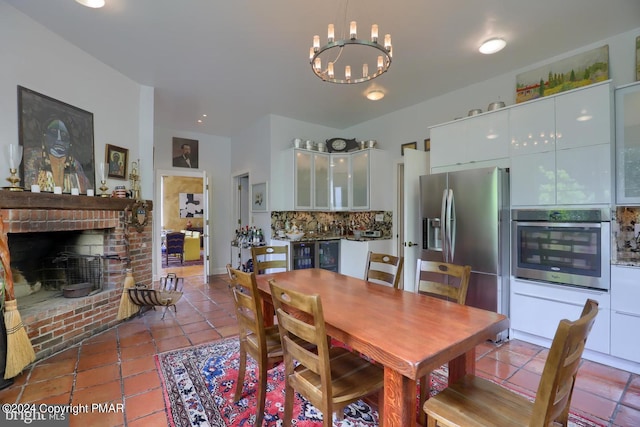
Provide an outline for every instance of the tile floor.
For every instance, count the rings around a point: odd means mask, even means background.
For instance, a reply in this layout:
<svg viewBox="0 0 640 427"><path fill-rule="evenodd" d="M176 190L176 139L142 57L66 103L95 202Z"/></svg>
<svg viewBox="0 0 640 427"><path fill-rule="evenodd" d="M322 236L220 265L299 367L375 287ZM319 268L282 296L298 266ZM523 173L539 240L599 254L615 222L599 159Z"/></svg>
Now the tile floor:
<svg viewBox="0 0 640 427"><path fill-rule="evenodd" d="M160 380L153 358L154 354L191 345L197 345L235 334L237 330L233 313L233 304L223 276L216 276L207 284L202 284L201 267L186 267L170 270L185 278L185 295L178 304L177 315L172 311L161 321L162 310L149 311L53 356L32 365L16 378L13 385L0 391L0 403L90 404L108 402L122 405L123 410L109 413L91 412L70 418L70 426L168 426ZM640 426L640 376L583 360L573 396L572 409L611 426ZM477 373L507 383L511 387L532 395L537 387L547 350L543 348L516 340L498 346L488 343L478 347Z"/></svg>

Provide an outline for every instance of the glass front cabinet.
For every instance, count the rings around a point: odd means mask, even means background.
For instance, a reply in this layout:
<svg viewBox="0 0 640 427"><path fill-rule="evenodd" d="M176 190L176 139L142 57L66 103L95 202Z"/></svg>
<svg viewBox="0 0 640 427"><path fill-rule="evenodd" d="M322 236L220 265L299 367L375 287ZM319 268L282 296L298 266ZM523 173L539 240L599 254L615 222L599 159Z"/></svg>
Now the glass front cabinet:
<svg viewBox="0 0 640 427"><path fill-rule="evenodd" d="M618 205L640 205L640 82L616 88L615 95L616 119L616 150L617 154L616 165L616 200Z"/></svg>

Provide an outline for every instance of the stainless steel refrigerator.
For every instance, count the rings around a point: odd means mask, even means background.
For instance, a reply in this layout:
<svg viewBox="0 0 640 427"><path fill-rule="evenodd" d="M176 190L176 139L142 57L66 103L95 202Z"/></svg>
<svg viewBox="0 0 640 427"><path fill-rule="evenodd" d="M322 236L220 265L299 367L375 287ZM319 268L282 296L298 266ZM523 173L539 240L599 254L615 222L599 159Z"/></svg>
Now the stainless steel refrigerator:
<svg viewBox="0 0 640 427"><path fill-rule="evenodd" d="M423 235L422 259L472 266L472 272L465 304L509 315L509 305L509 184L507 171L493 167L420 176L421 208Z"/></svg>

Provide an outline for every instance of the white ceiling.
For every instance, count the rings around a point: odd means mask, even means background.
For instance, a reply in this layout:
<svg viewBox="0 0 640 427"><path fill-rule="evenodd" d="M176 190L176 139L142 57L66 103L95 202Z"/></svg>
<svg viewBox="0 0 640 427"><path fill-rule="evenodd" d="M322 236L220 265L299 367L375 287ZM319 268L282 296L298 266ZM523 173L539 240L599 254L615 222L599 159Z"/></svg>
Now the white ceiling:
<svg viewBox="0 0 640 427"><path fill-rule="evenodd" d="M340 85L323 82L312 73L308 57L313 35L318 34L324 44L328 22L336 24L336 35L340 35L345 17L346 0L109 0L103 9L88 9L71 0L3 0L59 35L140 84L155 87L155 120L164 127L229 137L270 113L339 129L343 129L473 83L547 59L639 27L640 23L640 0L350 0L345 19L358 21L359 38L367 38L371 23L378 24L381 36L390 32L393 44L393 62L388 72L371 82L354 85ZM491 56L479 54L477 49L482 40L494 36L506 38L509 44L503 51ZM387 95L382 101L373 102L362 96L372 86L380 87ZM208 114L201 125L196 122L203 114Z"/></svg>

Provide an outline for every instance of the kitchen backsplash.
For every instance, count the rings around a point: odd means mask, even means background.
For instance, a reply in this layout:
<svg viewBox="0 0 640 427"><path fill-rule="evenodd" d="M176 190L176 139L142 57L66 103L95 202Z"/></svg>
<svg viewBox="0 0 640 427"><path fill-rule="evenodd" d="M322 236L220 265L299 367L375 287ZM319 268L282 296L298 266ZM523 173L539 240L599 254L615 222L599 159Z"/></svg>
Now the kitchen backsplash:
<svg viewBox="0 0 640 427"><path fill-rule="evenodd" d="M626 207L620 206L616 208L615 217L612 221L612 262L617 263L640 263L640 236L636 231L636 225L640 225L640 207Z"/></svg>
<svg viewBox="0 0 640 427"><path fill-rule="evenodd" d="M343 226L347 235L349 227L353 224L356 229L381 231L382 238L391 238L393 222L393 211L342 212L290 211L271 211L271 226L272 236L279 229L284 229L288 223L290 227L296 226L303 231L318 231L318 224L324 232L326 228L330 233L332 226ZM382 215L382 221L376 221L376 215Z"/></svg>

